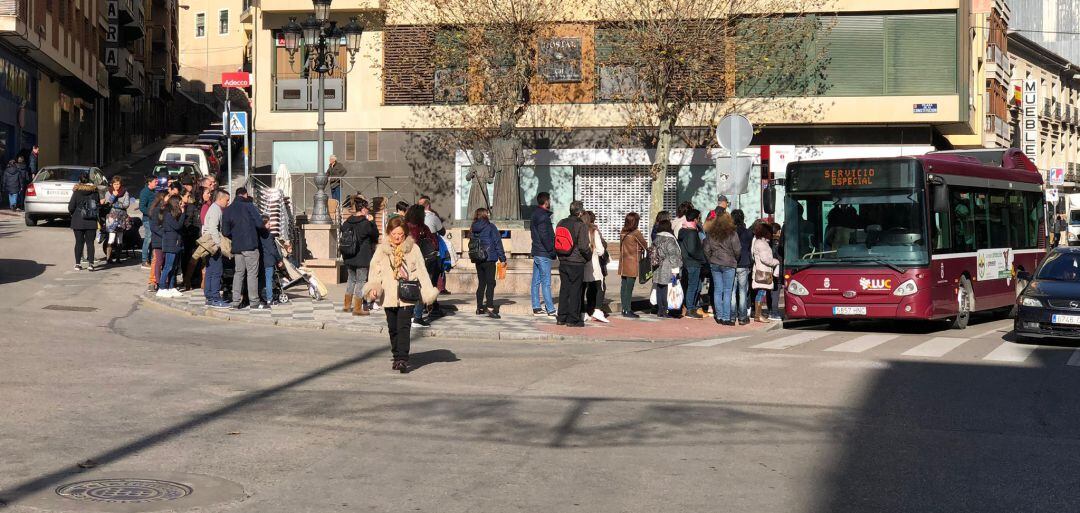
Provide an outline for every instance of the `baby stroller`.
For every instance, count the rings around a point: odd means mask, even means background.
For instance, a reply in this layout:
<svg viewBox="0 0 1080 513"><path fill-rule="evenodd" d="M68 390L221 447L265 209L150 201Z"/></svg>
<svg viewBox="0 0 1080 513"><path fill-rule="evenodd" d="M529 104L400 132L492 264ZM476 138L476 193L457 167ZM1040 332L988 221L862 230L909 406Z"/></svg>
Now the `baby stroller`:
<svg viewBox="0 0 1080 513"><path fill-rule="evenodd" d="M301 286L306 286L309 296L316 301L322 300L328 293L326 287L309 271L301 267L295 266L289 258L283 258L283 267L275 268L274 285L274 293L280 303L287 303L290 299L286 291ZM280 253L285 256L287 252L280 240L276 240Z"/></svg>

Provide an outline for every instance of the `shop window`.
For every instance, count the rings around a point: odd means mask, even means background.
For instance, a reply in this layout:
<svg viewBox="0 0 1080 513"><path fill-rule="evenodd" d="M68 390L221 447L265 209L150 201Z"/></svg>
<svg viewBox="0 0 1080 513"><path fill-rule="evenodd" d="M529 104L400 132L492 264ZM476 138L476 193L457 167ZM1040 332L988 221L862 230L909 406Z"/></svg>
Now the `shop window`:
<svg viewBox="0 0 1080 513"><path fill-rule="evenodd" d="M273 57L271 65L272 82L274 86L274 94L273 111L318 111L318 74L309 71L304 65L309 54L301 48L294 57L290 57L284 46L284 41L276 32L273 36ZM349 62L343 39L336 60L339 67L325 76L325 87L323 93L326 111L345 111L346 85L345 75L341 66L347 66Z"/></svg>

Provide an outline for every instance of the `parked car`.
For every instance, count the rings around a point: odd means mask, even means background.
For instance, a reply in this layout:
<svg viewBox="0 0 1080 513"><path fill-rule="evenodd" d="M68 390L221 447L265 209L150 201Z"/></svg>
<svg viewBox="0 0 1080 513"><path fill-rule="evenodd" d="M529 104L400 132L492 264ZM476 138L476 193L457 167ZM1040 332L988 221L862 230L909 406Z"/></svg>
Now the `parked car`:
<svg viewBox="0 0 1080 513"><path fill-rule="evenodd" d="M218 156L213 147L209 145L189 144L182 146L198 149L204 153L208 161L212 176L219 177L221 170L221 160L219 160Z"/></svg>
<svg viewBox="0 0 1080 513"><path fill-rule="evenodd" d="M91 182L99 188L99 191L103 196L107 188L107 181L102 171L98 167L80 166L48 166L40 169L26 189L24 221L27 226L34 226L40 220L60 218L71 218L68 209L68 204L73 192L74 187L83 173L89 173Z"/></svg>
<svg viewBox="0 0 1080 513"><path fill-rule="evenodd" d="M160 154L158 160L170 162L177 161L190 162L195 163L198 167L200 172L199 176L210 176L216 174L209 161L205 153L199 148L184 146L174 146L164 148Z"/></svg>
<svg viewBox="0 0 1080 513"><path fill-rule="evenodd" d="M185 175L189 175L195 177L201 176L200 171L196 163L185 161L159 161L152 170L152 175L157 176L163 171L167 171L170 181L177 179Z"/></svg>
<svg viewBox="0 0 1080 513"><path fill-rule="evenodd" d="M1014 333L1017 339L1057 337L1075 339L1080 339L1080 247L1060 246L1050 251L1034 273L1021 272L1016 275L1019 283L1027 282L1017 300Z"/></svg>

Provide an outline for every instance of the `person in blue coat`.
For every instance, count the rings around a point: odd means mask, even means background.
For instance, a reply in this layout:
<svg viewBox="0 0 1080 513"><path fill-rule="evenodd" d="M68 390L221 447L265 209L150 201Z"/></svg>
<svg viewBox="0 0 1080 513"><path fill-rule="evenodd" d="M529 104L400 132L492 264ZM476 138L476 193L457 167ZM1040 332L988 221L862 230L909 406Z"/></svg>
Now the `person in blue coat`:
<svg viewBox="0 0 1080 513"><path fill-rule="evenodd" d="M480 247L484 248L487 256L486 261L475 263L478 281L476 293L477 305L477 315L486 315L496 319L501 318L494 304L494 291L496 280L496 266L497 262L507 263L500 231L490 220L490 214L487 208L480 208L475 211L474 220L472 227L472 237L478 240Z"/></svg>
<svg viewBox="0 0 1080 513"><path fill-rule="evenodd" d="M185 220L185 214L179 197L171 196L164 207L159 210L155 224L161 234L162 252L164 256L164 263L158 278L158 286L157 297L180 297L184 295L175 288L176 273L179 261L179 256L183 251L183 245L182 232Z"/></svg>

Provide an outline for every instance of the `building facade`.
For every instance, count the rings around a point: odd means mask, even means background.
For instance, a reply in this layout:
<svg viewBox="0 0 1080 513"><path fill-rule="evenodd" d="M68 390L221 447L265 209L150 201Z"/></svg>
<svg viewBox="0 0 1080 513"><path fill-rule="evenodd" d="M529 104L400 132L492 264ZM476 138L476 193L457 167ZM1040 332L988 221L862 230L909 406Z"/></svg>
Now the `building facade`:
<svg viewBox="0 0 1080 513"><path fill-rule="evenodd" d="M973 21L970 0L918 0L915 4L880 1L839 1L821 38L830 49L825 92L817 97L789 99L793 109L744 113L760 128L748 152L755 159L750 183L783 175L787 162L807 158L910 155L953 146L950 137L978 138L983 121L971 106L972 88L983 89L984 83L971 77L974 54L970 33ZM363 36L363 49L352 72L327 78L327 155L335 154L348 170L344 190L410 201L420 194L430 194L445 217L466 219L470 157L465 151L438 151L432 141L451 127L434 124L431 109L452 109L434 82L444 74L432 64L404 66L407 56L430 53L429 42L416 37L416 28L390 20L384 25L370 24ZM605 73L601 65L580 65L581 75L575 82L545 85L543 95L559 107L565 127L527 126L519 131L524 143L520 184L522 204L527 206L539 190L551 190L557 212L573 199L581 199L600 216L606 235L615 230L624 212L648 210L650 149L625 140L618 106L607 100L597 78ZM314 78L297 72L276 29L310 7L285 0L263 0L252 14L257 173L269 175L284 167L294 174L294 200L300 208L309 203L316 164ZM699 207L708 208L715 204L717 153L710 148L673 148L671 170L665 192L665 206L690 199ZM585 18L558 30L580 44L582 58L593 55L603 29ZM378 19L379 1L341 1L333 3L332 18L342 24L355 15ZM735 199L750 217L760 215L758 187ZM573 104L559 100L559 92L573 87L578 93ZM816 113L809 121L804 112Z"/></svg>
<svg viewBox="0 0 1080 513"><path fill-rule="evenodd" d="M241 0L185 0L179 17L180 48L180 73L184 78L185 90L196 92L212 92L215 84L219 84L222 73L239 71L243 69L248 41L241 18L249 1Z"/></svg>
<svg viewBox="0 0 1080 513"><path fill-rule="evenodd" d="M974 134L949 134L948 139L954 148L1008 148L1011 143L1009 104L1011 93L1011 64L1008 51L1008 34L1011 11L1005 0L972 0L971 19L971 66L969 70L971 87L969 91L968 106Z"/></svg>
<svg viewBox="0 0 1080 513"><path fill-rule="evenodd" d="M1064 193L1079 193L1080 175L1080 66L1040 45L1022 33L1009 34L1009 45L1013 64L1012 83L1013 93L1011 126L1013 145L1022 149L1044 174L1055 167L1065 171L1065 185L1061 188Z"/></svg>
<svg viewBox="0 0 1080 513"><path fill-rule="evenodd" d="M1014 14L1012 22L1013 29L1036 44L1072 62L1080 62L1080 40L1077 36L1080 32L1080 0L1008 0Z"/></svg>

